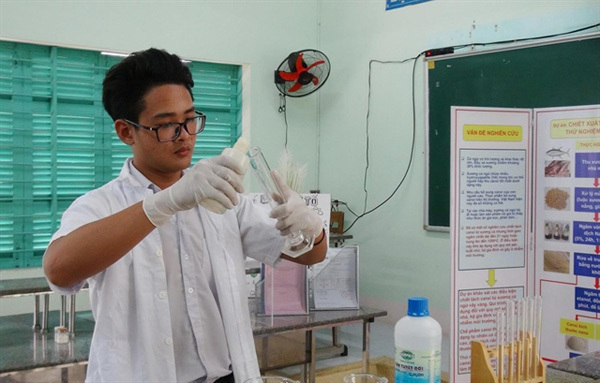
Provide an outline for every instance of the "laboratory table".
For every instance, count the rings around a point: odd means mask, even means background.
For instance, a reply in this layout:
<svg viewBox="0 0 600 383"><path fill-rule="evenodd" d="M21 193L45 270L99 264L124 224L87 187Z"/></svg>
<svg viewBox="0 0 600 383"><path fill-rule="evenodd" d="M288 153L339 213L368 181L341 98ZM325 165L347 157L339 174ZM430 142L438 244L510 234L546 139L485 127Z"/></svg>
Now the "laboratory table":
<svg viewBox="0 0 600 383"><path fill-rule="evenodd" d="M35 278L9 279L10 280L0 280L0 297L11 297L29 295L52 292L47 282L45 277L37 277Z"/></svg>
<svg viewBox="0 0 600 383"><path fill-rule="evenodd" d="M363 330L362 349L362 354L363 371L368 372L370 334L370 324L378 317L386 316L388 312L380 310L363 307L356 310L312 311L308 315L292 316L276 316L270 317L252 316L252 322L253 332L254 336L267 336L287 332L301 330L305 330L305 344L306 356L302 373L302 379L304 382L315 383L315 378L317 354L316 344L315 331L321 329L333 329L341 326L358 323L362 323Z"/></svg>
<svg viewBox="0 0 600 383"><path fill-rule="evenodd" d="M80 363L87 361L93 330L95 324L90 311L76 313L75 319L77 329L74 335L70 337L68 343L54 343L54 331L32 331L30 319L30 315L25 314L0 317L0 376L13 372ZM48 320L52 328L60 323L60 311L49 311Z"/></svg>
<svg viewBox="0 0 600 383"><path fill-rule="evenodd" d="M54 342L54 333L32 331L29 318L27 314L0 317L0 372L0 376L12 373L12 372L82 363L87 361L94 325L94 321L90 311L76 312L75 319L77 329L67 343L61 344ZM303 376L304 380L313 383L315 379L316 347L315 330L327 328L332 328L350 324L363 323L363 369L368 369L370 324L375 318L387 315L386 311L367 308L362 308L355 310L315 311L307 315L297 316L252 317L253 335L260 337L301 330L306 332L306 357L304 364ZM58 324L60 313L52 310L49 314L49 324Z"/></svg>

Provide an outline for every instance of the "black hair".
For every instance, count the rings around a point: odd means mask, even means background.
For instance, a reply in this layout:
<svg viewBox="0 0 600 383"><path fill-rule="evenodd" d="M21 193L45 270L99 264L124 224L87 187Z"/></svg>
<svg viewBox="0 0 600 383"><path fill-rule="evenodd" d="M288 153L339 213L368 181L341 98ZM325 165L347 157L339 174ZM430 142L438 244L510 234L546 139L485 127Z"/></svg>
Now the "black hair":
<svg viewBox="0 0 600 383"><path fill-rule="evenodd" d="M122 119L127 119L137 123L139 116L145 107L144 102L145 95L154 87L171 84L186 86L193 100L192 89L194 83L190 70L181 60L178 56L156 48L151 48L143 51L134 52L109 69L103 82L103 92L102 99L104 107L113 120Z"/></svg>

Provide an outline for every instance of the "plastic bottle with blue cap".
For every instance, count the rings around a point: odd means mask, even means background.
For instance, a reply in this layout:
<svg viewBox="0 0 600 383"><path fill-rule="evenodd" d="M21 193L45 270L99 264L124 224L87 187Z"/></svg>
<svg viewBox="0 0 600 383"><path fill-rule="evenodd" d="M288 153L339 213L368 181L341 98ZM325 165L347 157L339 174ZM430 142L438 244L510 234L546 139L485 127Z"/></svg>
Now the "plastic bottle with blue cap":
<svg viewBox="0 0 600 383"><path fill-rule="evenodd" d="M395 326L395 383L441 383L441 352L442 330L440 325L436 320L429 316L428 299L421 297L413 297L408 300L407 315L399 320Z"/></svg>

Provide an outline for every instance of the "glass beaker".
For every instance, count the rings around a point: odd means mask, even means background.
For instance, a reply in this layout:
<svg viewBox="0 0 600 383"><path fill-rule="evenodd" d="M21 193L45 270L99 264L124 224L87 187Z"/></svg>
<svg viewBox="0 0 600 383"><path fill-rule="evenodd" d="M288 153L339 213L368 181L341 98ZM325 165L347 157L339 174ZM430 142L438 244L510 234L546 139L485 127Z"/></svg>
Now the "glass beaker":
<svg viewBox="0 0 600 383"><path fill-rule="evenodd" d="M243 382L246 383L301 383L297 381L289 378L278 376L259 376L261 377L256 377L247 379Z"/></svg>
<svg viewBox="0 0 600 383"><path fill-rule="evenodd" d="M373 374L363 373L354 373L347 375L343 377L344 383L388 383L388 379L385 377L381 377Z"/></svg>
<svg viewBox="0 0 600 383"><path fill-rule="evenodd" d="M279 204L273 199L273 195L278 195L282 201L287 202L283 193L273 178L271 170L264 156L260 147L254 146L247 152L250 159L250 166L254 173L260 186L265 194L272 209ZM313 248L314 240L314 235L309 238L303 235L299 230L298 232L289 234L285 240L282 252L290 257L295 258L309 251Z"/></svg>

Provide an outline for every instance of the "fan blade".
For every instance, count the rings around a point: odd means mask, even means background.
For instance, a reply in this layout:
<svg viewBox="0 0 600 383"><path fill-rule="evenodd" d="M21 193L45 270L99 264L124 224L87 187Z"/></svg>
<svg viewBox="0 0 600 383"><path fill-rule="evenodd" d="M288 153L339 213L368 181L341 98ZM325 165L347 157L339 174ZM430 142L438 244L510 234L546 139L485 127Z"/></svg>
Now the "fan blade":
<svg viewBox="0 0 600 383"><path fill-rule="evenodd" d="M297 72L293 72L293 73L282 71L278 71L279 75L283 80L288 81L293 81L298 79L299 73Z"/></svg>
<svg viewBox="0 0 600 383"><path fill-rule="evenodd" d="M312 81L313 85L317 86L319 82L319 79L315 76L313 75Z"/></svg>
<svg viewBox="0 0 600 383"><path fill-rule="evenodd" d="M299 72L305 71L307 69L302 65L303 63L303 53L299 53L299 54L296 61L296 71Z"/></svg>
<svg viewBox="0 0 600 383"><path fill-rule="evenodd" d="M298 91L302 86L299 82L298 82L297 82L287 91L291 93Z"/></svg>
<svg viewBox="0 0 600 383"><path fill-rule="evenodd" d="M318 61L312 64L305 69L308 70L318 65L323 64L326 62L322 60L320 61Z"/></svg>

